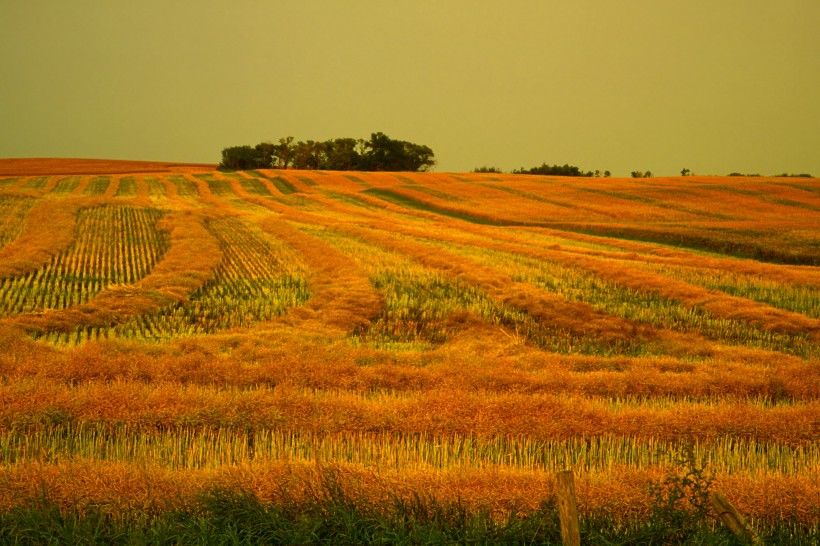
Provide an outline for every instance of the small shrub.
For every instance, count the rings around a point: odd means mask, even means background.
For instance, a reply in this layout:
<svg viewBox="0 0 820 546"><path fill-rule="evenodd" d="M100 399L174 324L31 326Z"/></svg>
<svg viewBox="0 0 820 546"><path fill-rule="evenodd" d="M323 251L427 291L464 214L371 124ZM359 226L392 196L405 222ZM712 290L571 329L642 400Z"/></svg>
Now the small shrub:
<svg viewBox="0 0 820 546"><path fill-rule="evenodd" d="M710 520L710 506L709 495L714 478L706 468L704 463L697 460L692 442L684 444L674 460L674 465L662 482L649 484L649 493L653 501L649 519L649 526L662 542L683 542L686 538L703 531L704 523Z"/></svg>

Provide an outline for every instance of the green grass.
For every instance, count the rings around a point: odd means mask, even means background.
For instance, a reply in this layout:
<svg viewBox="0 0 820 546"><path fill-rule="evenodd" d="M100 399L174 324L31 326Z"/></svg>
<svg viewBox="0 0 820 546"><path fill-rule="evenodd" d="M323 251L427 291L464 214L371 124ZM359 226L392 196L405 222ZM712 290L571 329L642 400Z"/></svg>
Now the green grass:
<svg viewBox="0 0 820 546"><path fill-rule="evenodd" d="M145 180L148 186L149 197L153 199L163 199L167 198L167 189L165 185L159 179L152 177L146 177Z"/></svg>
<svg viewBox="0 0 820 546"><path fill-rule="evenodd" d="M820 265L820 252L812 248L778 247L769 246L754 241L754 234L748 233L738 236L734 236L726 231L711 233L705 231L683 230L673 228L661 229L625 226L590 225L561 223L555 223L544 227L600 237L606 237L623 240L660 244L683 249L709 252L724 256L756 260L763 262L815 266Z"/></svg>
<svg viewBox="0 0 820 546"><path fill-rule="evenodd" d="M732 220L731 217L721 214L700 210L660 201L647 197L628 194L579 186L574 186L565 185L565 187L578 191L582 191L606 196L607 197L637 202L651 206L665 209L692 215L722 220Z"/></svg>
<svg viewBox="0 0 820 546"><path fill-rule="evenodd" d="M84 192L85 195L103 195L106 191L110 184L110 177L106 176L97 176L92 179L89 183Z"/></svg>
<svg viewBox="0 0 820 546"><path fill-rule="evenodd" d="M814 211L820 211L820 207L815 206L808 203L775 197L768 195L766 192L749 190L719 185L721 186L700 186L704 189L716 190L756 198L764 202ZM809 186L805 186L781 183L776 185L788 186L806 191L817 191Z"/></svg>
<svg viewBox="0 0 820 546"><path fill-rule="evenodd" d="M283 178L280 177L268 178L274 185L281 194L288 195L298 193L297 188ZM316 184L314 181L306 177L298 176L297 178L301 181L310 186L315 186Z"/></svg>
<svg viewBox="0 0 820 546"><path fill-rule="evenodd" d="M231 184L228 180L220 179L216 179L210 174L195 174L194 176L206 182L213 195L231 202L238 200L239 198L231 186Z"/></svg>
<svg viewBox="0 0 820 546"><path fill-rule="evenodd" d="M115 197L120 198L132 198L136 196L138 190L138 186L135 177L123 177L120 181Z"/></svg>
<svg viewBox="0 0 820 546"><path fill-rule="evenodd" d="M465 201L463 198L457 197L435 189L413 183L405 186L408 189L429 195L441 200L451 202L461 202Z"/></svg>
<svg viewBox="0 0 820 546"><path fill-rule="evenodd" d="M577 205L554 200L537 195L512 188L509 187L502 184L493 184L473 182L473 184L494 190L501 191L529 200L533 201L546 203L563 208L574 209Z"/></svg>
<svg viewBox="0 0 820 546"><path fill-rule="evenodd" d="M268 188L258 179L247 179L243 177L237 179L243 189L251 195L266 197L272 197L272 195Z"/></svg>
<svg viewBox="0 0 820 546"><path fill-rule="evenodd" d="M30 178L22 187L22 189L33 190L42 190L48 180L48 177L38 177L34 178Z"/></svg>
<svg viewBox="0 0 820 546"><path fill-rule="evenodd" d="M73 192L75 188L79 185L80 177L76 176L71 176L59 180L53 189L51 193L58 194L69 194Z"/></svg>
<svg viewBox="0 0 820 546"><path fill-rule="evenodd" d="M781 182L772 182L772 184L780 186L789 187L803 191L820 195L820 185L813 186L809 185L801 184L796 184Z"/></svg>
<svg viewBox="0 0 820 546"><path fill-rule="evenodd" d="M303 499L296 500L284 485L279 492L283 500L276 503L266 503L253 493L242 489L207 489L199 492L193 501L184 507L153 513L148 509L136 510L128 516L113 515L103 506L60 508L45 489L36 501L0 513L0 542L7 544L113 545L236 544L506 544L561 545L561 533L556 500L546 498L536 510L512 510L502 519L486 510L473 510L459 502L441 502L429 494L421 493L393 497L386 503L376 503L352 497L345 490L347 483L332 469L322 469L321 482L310 489ZM651 517L643 520L613 521L603 511L580 516L581 543L593 545L623 544L740 545L745 543L695 510L686 510L676 505L670 507L664 498L659 498L652 507ZM814 546L820 538L818 527L808 528L785 521L756 526L758 534L766 545Z"/></svg>
<svg viewBox="0 0 820 546"><path fill-rule="evenodd" d="M26 215L37 202L34 198L11 195L0 195L0 247L12 241L21 234L24 228Z"/></svg>
<svg viewBox="0 0 820 546"><path fill-rule="evenodd" d="M196 183L188 179L181 175L167 175L165 178L174 185L179 196L188 199L194 200L200 197L200 193Z"/></svg>
<svg viewBox="0 0 820 546"><path fill-rule="evenodd" d="M349 194L325 190L323 194L334 200L370 211L378 211L382 209L370 202L354 194Z"/></svg>
<svg viewBox="0 0 820 546"><path fill-rule="evenodd" d="M271 182L277 189L282 194L286 195L298 192L297 188L293 186L290 182L279 176L271 177L259 171L252 170L246 172L256 177L265 179ZM314 181L306 177L301 176L297 176L298 179L310 186L315 186L316 184Z"/></svg>
<svg viewBox="0 0 820 546"><path fill-rule="evenodd" d="M390 203L414 210L418 210L465 221L476 224L501 226L502 225L518 225L516 222L500 221L468 213L469 212L446 209L434 206L430 204L421 202L410 197L390 190L379 188L372 188L363 191L362 193L374 196Z"/></svg>
<svg viewBox="0 0 820 546"><path fill-rule="evenodd" d="M366 182L359 177L354 175L346 174L345 173L344 177L353 182L365 188L370 188L373 186L372 185Z"/></svg>

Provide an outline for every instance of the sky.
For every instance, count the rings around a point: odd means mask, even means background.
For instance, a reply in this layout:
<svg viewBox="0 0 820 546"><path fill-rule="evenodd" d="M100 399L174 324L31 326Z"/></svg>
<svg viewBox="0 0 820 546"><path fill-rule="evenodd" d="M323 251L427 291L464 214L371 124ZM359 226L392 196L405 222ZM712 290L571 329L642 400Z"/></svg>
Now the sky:
<svg viewBox="0 0 820 546"><path fill-rule="evenodd" d="M222 148L292 137L301 141L342 137L367 138L374 132L432 147L439 171L461 172L487 165L506 171L543 164L570 164L623 177L636 170L676 176L684 167L697 174L820 172L820 0L807 0L0 0L0 157L72 157L218 163Z"/></svg>

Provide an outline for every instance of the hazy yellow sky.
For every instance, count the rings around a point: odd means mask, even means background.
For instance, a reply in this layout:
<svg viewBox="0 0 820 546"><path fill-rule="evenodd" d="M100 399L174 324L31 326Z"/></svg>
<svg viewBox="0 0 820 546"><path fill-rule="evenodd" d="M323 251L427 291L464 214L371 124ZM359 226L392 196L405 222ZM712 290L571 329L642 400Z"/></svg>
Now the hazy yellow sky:
<svg viewBox="0 0 820 546"><path fill-rule="evenodd" d="M506 169L564 162L625 177L634 169L672 176L685 166L699 174L808 172L820 177L820 2L814 0L169 0L0 0L0 157L81 157L218 162L223 147L286 137L320 140L345 136L364 138L376 131L432 147L438 160L437 170L463 171L487 164Z"/></svg>

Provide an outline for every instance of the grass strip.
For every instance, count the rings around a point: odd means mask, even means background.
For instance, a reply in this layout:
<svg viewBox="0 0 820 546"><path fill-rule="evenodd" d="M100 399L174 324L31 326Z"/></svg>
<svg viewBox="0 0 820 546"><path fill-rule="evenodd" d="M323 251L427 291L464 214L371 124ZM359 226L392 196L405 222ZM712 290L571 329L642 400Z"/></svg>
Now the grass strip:
<svg viewBox="0 0 820 546"><path fill-rule="evenodd" d="M498 226L507 225L517 225L516 223L507 221L501 221L490 218L475 215L462 211L441 208L421 201L416 200L408 196L389 190L381 188L370 188L362 192L399 206L432 213L477 224Z"/></svg>

